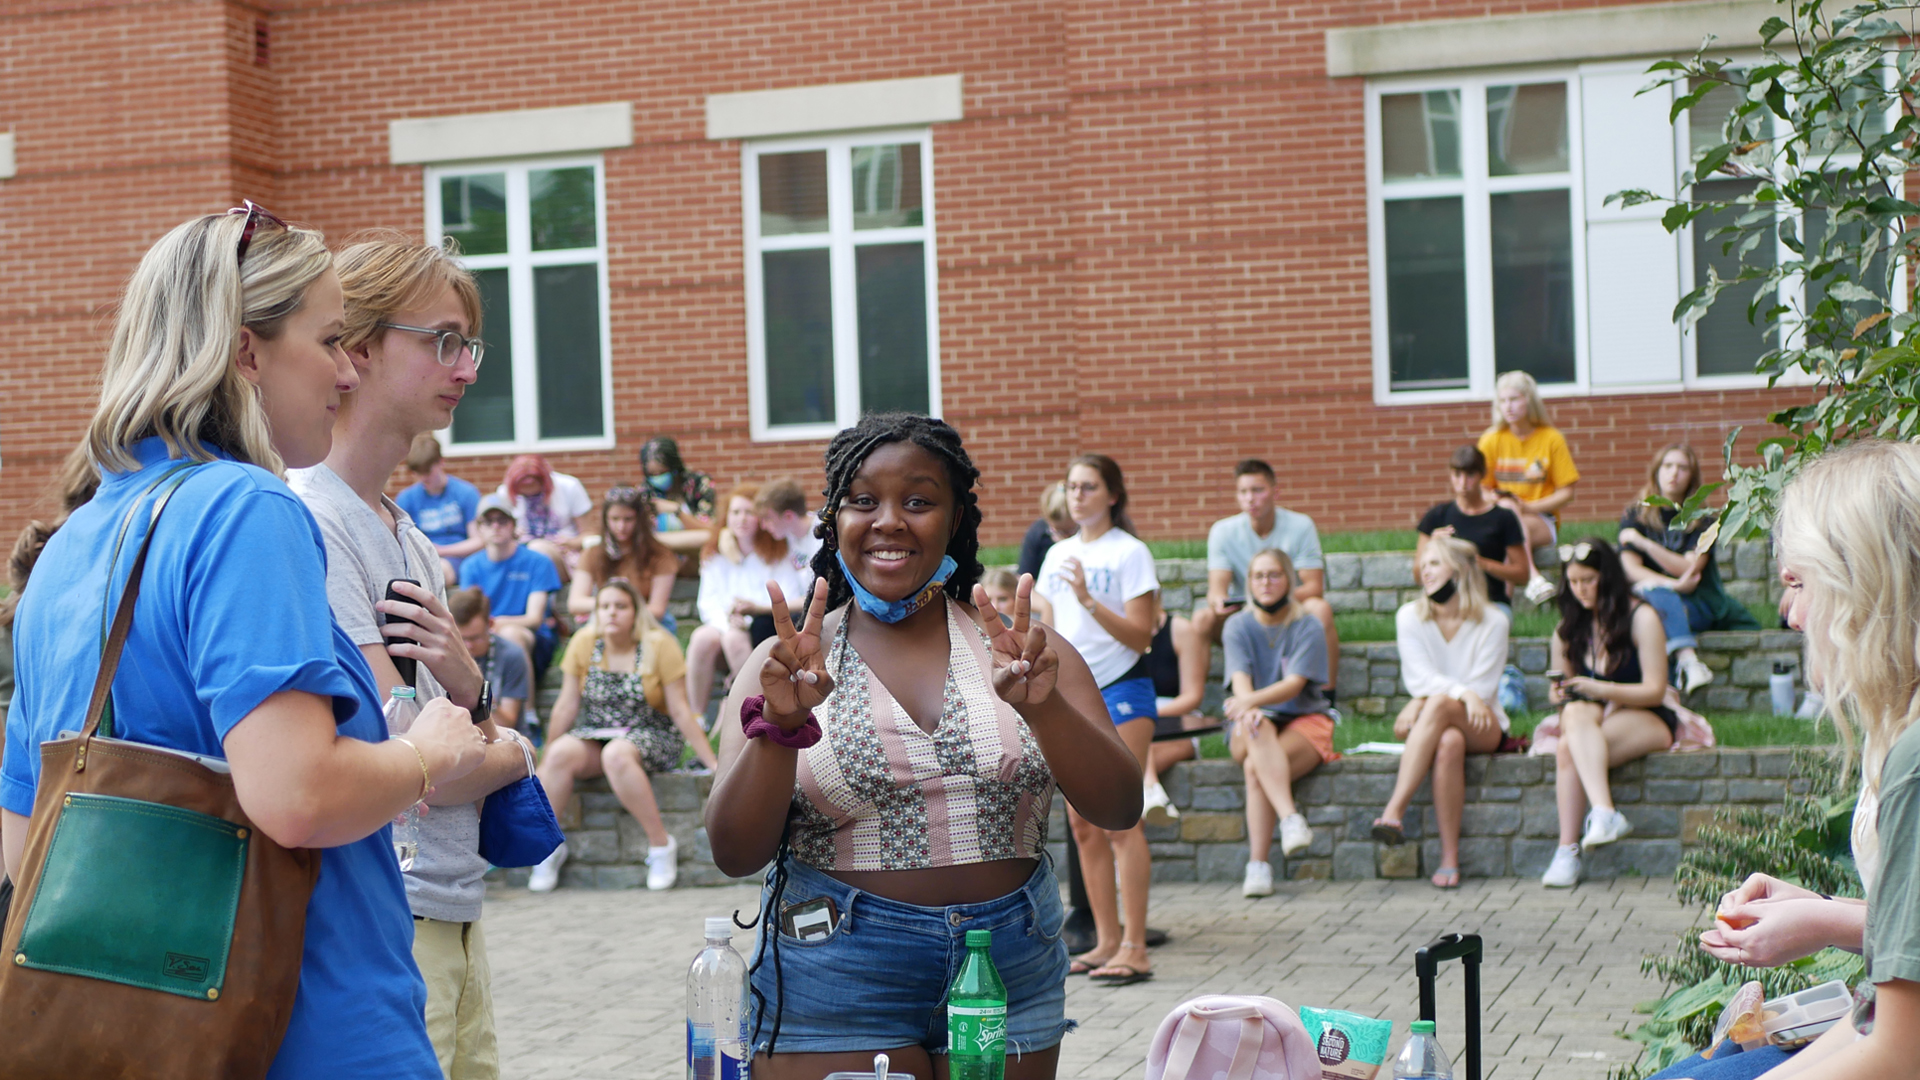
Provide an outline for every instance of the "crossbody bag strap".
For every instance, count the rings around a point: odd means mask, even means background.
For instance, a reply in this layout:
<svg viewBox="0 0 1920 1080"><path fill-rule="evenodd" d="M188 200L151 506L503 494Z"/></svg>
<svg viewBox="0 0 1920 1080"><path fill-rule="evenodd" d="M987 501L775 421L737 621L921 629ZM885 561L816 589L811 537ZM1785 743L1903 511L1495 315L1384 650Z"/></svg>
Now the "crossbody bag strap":
<svg viewBox="0 0 1920 1080"><path fill-rule="evenodd" d="M177 466L165 473L148 488L149 492L166 485L152 506L148 528L139 548L103 644L100 664L81 735L83 740L95 737L114 737L111 707L111 688L131 626L133 614L153 536L162 511L195 466L189 463ZM115 562L140 499L135 501L122 525L115 547L114 558ZM76 767L85 761L84 752L76 758Z"/></svg>

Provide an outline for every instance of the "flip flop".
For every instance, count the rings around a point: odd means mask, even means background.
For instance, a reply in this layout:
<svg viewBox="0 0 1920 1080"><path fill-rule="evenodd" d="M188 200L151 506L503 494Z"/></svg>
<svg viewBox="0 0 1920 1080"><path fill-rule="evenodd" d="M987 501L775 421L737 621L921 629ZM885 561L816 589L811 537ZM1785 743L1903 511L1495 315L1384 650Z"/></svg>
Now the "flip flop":
<svg viewBox="0 0 1920 1080"><path fill-rule="evenodd" d="M1096 962L1080 959L1071 959L1069 968L1068 975L1073 976L1087 975L1098 968L1105 966L1103 962Z"/></svg>
<svg viewBox="0 0 1920 1080"><path fill-rule="evenodd" d="M1113 974L1103 974L1098 971L1089 974L1090 981L1102 985L1112 987L1124 986L1152 980L1154 974L1151 970L1143 971L1124 964L1109 965L1101 970L1111 970Z"/></svg>
<svg viewBox="0 0 1920 1080"><path fill-rule="evenodd" d="M1440 867L1430 880L1435 887L1441 889L1457 889L1461 883L1460 870L1456 867ZM1443 879L1447 880L1443 884Z"/></svg>
<svg viewBox="0 0 1920 1080"><path fill-rule="evenodd" d="M1371 829L1371 837L1378 842L1390 846L1397 846L1405 842L1405 835L1401 824L1381 819L1375 819Z"/></svg>

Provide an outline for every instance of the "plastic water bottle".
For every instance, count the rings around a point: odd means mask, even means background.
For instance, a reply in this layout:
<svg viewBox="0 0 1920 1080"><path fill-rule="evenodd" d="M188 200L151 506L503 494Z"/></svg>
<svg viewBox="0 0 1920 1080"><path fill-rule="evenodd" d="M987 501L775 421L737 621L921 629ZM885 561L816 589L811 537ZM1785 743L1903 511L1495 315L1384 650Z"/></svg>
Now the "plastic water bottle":
<svg viewBox="0 0 1920 1080"><path fill-rule="evenodd" d="M1416 1019L1411 1026L1411 1034L1394 1062L1393 1080L1453 1080L1450 1063L1435 1035L1435 1022Z"/></svg>
<svg viewBox="0 0 1920 1080"><path fill-rule="evenodd" d="M747 966L742 956L731 947L732 921L725 915L705 919L705 946L691 965L687 980L687 1080L748 1080L747 1016Z"/></svg>
<svg viewBox="0 0 1920 1080"><path fill-rule="evenodd" d="M1007 1009L1007 991L990 958L991 930L970 930L966 932L967 957L949 990L946 1007L949 1039L948 1053L950 1080L1004 1080Z"/></svg>
<svg viewBox="0 0 1920 1080"><path fill-rule="evenodd" d="M405 873L411 870L417 857L420 837L420 819L426 808L423 802L416 802L394 818L392 825L392 842L400 870ZM384 709L384 716L389 734L402 734L409 730L420 711L414 686L393 686Z"/></svg>
<svg viewBox="0 0 1920 1080"><path fill-rule="evenodd" d="M1794 714L1795 695L1794 680L1790 665L1786 662L1776 661L1772 664L1769 686L1772 712L1777 716L1790 716Z"/></svg>

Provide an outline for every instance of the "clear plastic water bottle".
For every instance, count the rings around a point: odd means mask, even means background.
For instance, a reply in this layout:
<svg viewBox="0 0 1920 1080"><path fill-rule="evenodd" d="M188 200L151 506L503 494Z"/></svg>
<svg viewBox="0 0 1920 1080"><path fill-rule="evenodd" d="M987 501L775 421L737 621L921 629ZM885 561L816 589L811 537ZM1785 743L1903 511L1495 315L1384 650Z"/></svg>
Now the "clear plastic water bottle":
<svg viewBox="0 0 1920 1080"><path fill-rule="evenodd" d="M1416 1019L1411 1026L1411 1034L1393 1063L1393 1080L1453 1080L1450 1063L1435 1035L1435 1022Z"/></svg>
<svg viewBox="0 0 1920 1080"><path fill-rule="evenodd" d="M1773 714L1777 716L1790 716L1794 714L1795 694L1794 680L1790 664L1776 660L1772 665L1772 669L1769 681L1770 701Z"/></svg>
<svg viewBox="0 0 1920 1080"><path fill-rule="evenodd" d="M991 930L970 930L966 932L967 957L949 990L946 1007L948 1020L950 1080L1004 1080L1007 1009L1007 991L990 958Z"/></svg>
<svg viewBox="0 0 1920 1080"><path fill-rule="evenodd" d="M705 919L705 946L692 963L687 980L687 1080L747 1080L749 1069L747 1038L747 966L742 956L731 947L733 924L726 916Z"/></svg>
<svg viewBox="0 0 1920 1080"><path fill-rule="evenodd" d="M420 834L420 817L427 810L423 802L416 802L394 818L392 825L392 842L400 870L405 873L412 869L418 853ZM420 712L414 687L404 685L392 687L384 709L384 716L389 734L396 735L408 731Z"/></svg>

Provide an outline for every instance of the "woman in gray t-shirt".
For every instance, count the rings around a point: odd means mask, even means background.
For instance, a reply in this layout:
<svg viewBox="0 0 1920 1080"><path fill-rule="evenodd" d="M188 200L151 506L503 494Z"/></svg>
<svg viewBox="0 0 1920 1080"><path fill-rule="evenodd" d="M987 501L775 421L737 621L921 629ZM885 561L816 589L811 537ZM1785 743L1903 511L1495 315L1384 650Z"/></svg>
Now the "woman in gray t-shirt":
<svg viewBox="0 0 1920 1080"><path fill-rule="evenodd" d="M1920 445L1867 440L1826 454L1807 467L1783 496L1777 527L1781 577L1788 590L1788 623L1806 634L1809 681L1823 688L1828 715L1866 749L1861 813L1877 794L1878 866L1861 865L1867 900L1833 899L1764 874L1756 874L1720 902L1721 925L1702 934L1702 949L1723 961L1751 966L1776 966L1831 945L1860 951L1867 966L1854 1013L1767 1076L1874 1078L1909 1077L1920 1058L1920 732L1913 729L1920 702L1920 513ZM1672 1075L1712 1076L1710 1064Z"/></svg>
<svg viewBox="0 0 1920 1080"><path fill-rule="evenodd" d="M1297 856L1312 846L1313 834L1292 798L1291 784L1322 762L1336 758L1332 748L1333 723L1322 687L1329 679L1327 645L1323 627L1294 599L1294 567L1285 552L1270 548L1254 555L1248 570L1250 608L1231 617L1222 629L1229 694L1224 709L1233 725L1232 750L1245 771L1250 854L1242 895L1264 896L1272 893L1271 842L1278 823L1284 856Z"/></svg>

